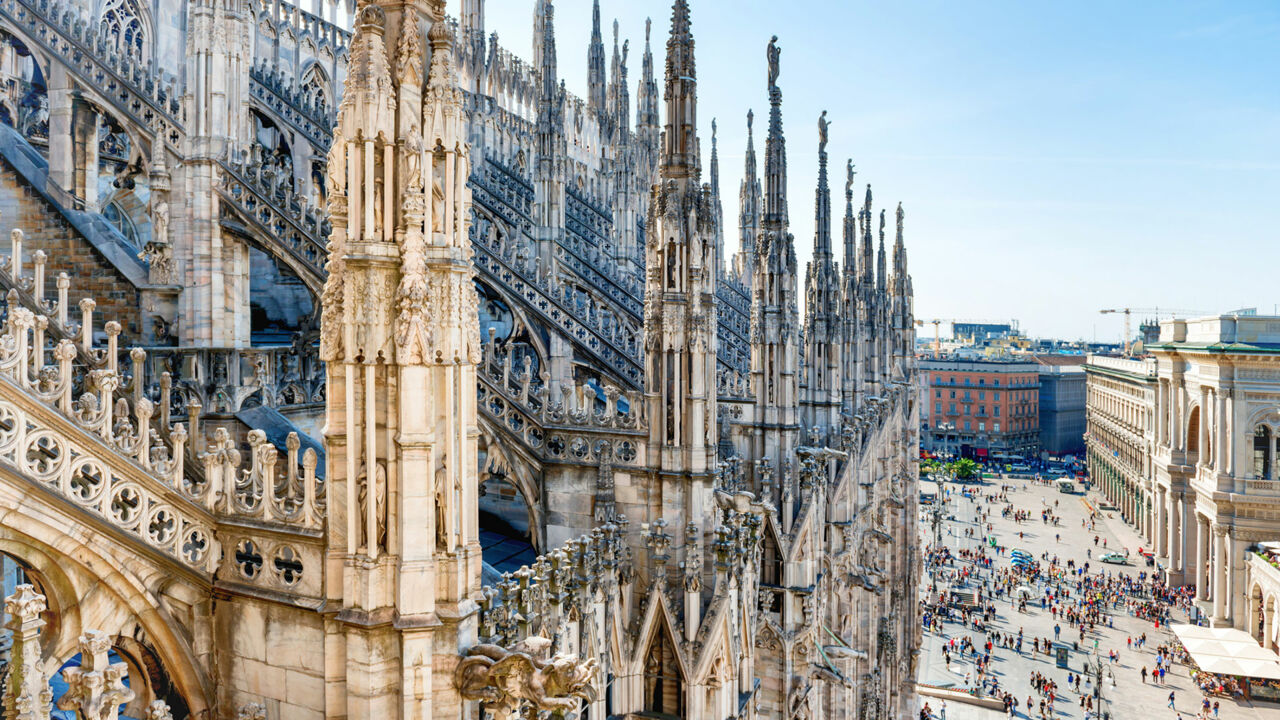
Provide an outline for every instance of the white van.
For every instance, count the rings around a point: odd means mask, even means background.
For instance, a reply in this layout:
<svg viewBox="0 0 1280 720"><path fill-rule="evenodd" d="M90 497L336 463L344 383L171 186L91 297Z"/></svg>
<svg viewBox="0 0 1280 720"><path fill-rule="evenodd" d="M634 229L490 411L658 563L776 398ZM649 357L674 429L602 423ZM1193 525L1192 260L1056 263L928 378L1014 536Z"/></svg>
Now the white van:
<svg viewBox="0 0 1280 720"><path fill-rule="evenodd" d="M1077 488L1074 479L1064 477L1056 480L1055 485L1060 492L1067 494L1073 494L1077 492Z"/></svg>

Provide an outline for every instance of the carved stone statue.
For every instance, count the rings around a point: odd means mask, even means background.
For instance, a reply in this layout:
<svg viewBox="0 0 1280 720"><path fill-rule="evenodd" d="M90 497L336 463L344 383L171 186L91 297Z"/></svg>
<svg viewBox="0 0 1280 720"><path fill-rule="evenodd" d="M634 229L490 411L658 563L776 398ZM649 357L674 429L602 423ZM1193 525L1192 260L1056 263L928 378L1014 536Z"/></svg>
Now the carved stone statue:
<svg viewBox="0 0 1280 720"><path fill-rule="evenodd" d="M405 141L406 157L406 189L410 192L416 192L422 190L421 163L423 148L423 140L417 124L411 126Z"/></svg>
<svg viewBox="0 0 1280 720"><path fill-rule="evenodd" d="M787 702L787 719L792 720L809 720L811 713L811 708L809 700L809 696L812 686L802 676L793 676Z"/></svg>
<svg viewBox="0 0 1280 720"><path fill-rule="evenodd" d="M768 72L768 83L769 87L776 87L779 74L779 69L780 49L777 45L778 36L774 35L770 41L767 50Z"/></svg>
<svg viewBox="0 0 1280 720"><path fill-rule="evenodd" d="M827 120L827 111L823 110L818 121L819 139L819 153L824 155L828 142L828 131L829 123Z"/></svg>
<svg viewBox="0 0 1280 720"><path fill-rule="evenodd" d="M446 523L450 495L449 488L447 464L447 455L442 455L440 464L435 473L433 489L435 501L435 530L437 547L442 549L448 546L448 530Z"/></svg>
<svg viewBox="0 0 1280 720"><path fill-rule="evenodd" d="M583 661L576 657L560 654L546 661L530 653L490 644L479 644L470 648L455 669L454 682L462 697L471 700L480 700L495 720L513 720L522 705L528 703L537 710L566 712L576 709L580 701L593 702L598 694L592 684L596 676L597 662L594 658Z"/></svg>
<svg viewBox="0 0 1280 720"><path fill-rule="evenodd" d="M376 541L380 547L385 547L387 528L386 510L387 490L387 482L385 465L378 461L374 479L375 487L375 497ZM366 468L362 467L359 479L358 500L359 512L358 523L361 548L369 549L368 534L368 474Z"/></svg>

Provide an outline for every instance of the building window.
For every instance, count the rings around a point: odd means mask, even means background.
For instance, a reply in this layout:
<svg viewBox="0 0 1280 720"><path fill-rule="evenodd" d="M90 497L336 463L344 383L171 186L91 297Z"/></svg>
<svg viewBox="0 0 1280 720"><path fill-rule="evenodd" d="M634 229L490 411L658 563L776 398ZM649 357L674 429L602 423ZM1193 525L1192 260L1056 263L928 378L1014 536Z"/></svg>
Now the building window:
<svg viewBox="0 0 1280 720"><path fill-rule="evenodd" d="M969 421L965 421L964 426L965 431L970 431L971 429L971 422Z"/></svg>
<svg viewBox="0 0 1280 720"><path fill-rule="evenodd" d="M979 427L979 432L984 433L985 433L986 429L986 423L984 422L979 422L978 429Z"/></svg>
<svg viewBox="0 0 1280 720"><path fill-rule="evenodd" d="M994 406L993 411L994 417L1000 417L1001 413L1001 406L998 405Z"/></svg>
<svg viewBox="0 0 1280 720"><path fill-rule="evenodd" d="M937 398L941 398L942 394L940 390L935 390L935 397Z"/></svg>
<svg viewBox="0 0 1280 720"><path fill-rule="evenodd" d="M964 394L964 399L965 401L969 401L971 400L971 396L969 391L965 391Z"/></svg>
<svg viewBox="0 0 1280 720"><path fill-rule="evenodd" d="M994 386L999 387L1000 385L1000 381L998 378L994 380Z"/></svg>
<svg viewBox="0 0 1280 720"><path fill-rule="evenodd" d="M999 401L1000 399L1000 393L997 391L996 393L995 391L993 396L994 400Z"/></svg>
<svg viewBox="0 0 1280 720"><path fill-rule="evenodd" d="M971 379L967 377L966 377L964 382L965 382L966 387L967 386L971 385Z"/></svg>
<svg viewBox="0 0 1280 720"><path fill-rule="evenodd" d="M965 406L964 404L964 414L967 416L971 414L971 406L966 404Z"/></svg>
<svg viewBox="0 0 1280 720"><path fill-rule="evenodd" d="M978 395L979 400L985 400L985 391L980 391Z"/></svg>
<svg viewBox="0 0 1280 720"><path fill-rule="evenodd" d="M952 390L951 392L950 390L950 397L951 399L955 399L956 397L956 391Z"/></svg>
<svg viewBox="0 0 1280 720"><path fill-rule="evenodd" d="M979 384L980 386L984 386L985 384L985 378L980 378L979 380Z"/></svg>
<svg viewBox="0 0 1280 720"><path fill-rule="evenodd" d="M935 405L935 412L939 414L941 414L942 410L942 403L940 402L936 402Z"/></svg>
<svg viewBox="0 0 1280 720"><path fill-rule="evenodd" d="M993 431L998 434L1001 430L1001 425L999 421L993 423Z"/></svg>
<svg viewBox="0 0 1280 720"><path fill-rule="evenodd" d="M1272 436L1268 427L1260 426L1255 430L1253 447L1254 475L1259 479L1272 479L1271 459Z"/></svg>
<svg viewBox="0 0 1280 720"><path fill-rule="evenodd" d="M952 415L956 414L956 404L954 403L950 403L949 407L949 411Z"/></svg>

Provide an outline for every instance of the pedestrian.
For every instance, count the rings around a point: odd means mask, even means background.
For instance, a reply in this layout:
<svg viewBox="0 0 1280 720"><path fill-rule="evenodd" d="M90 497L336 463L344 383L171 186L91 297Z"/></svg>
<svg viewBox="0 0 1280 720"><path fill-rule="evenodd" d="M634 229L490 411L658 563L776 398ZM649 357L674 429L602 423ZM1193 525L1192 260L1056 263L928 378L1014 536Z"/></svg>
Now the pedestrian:
<svg viewBox="0 0 1280 720"><path fill-rule="evenodd" d="M946 700L942 700L939 712L939 720L946 720L947 715L946 714Z"/></svg>
<svg viewBox="0 0 1280 720"><path fill-rule="evenodd" d="M1147 669L1144 665L1141 669L1141 674L1143 683L1145 684L1147 679L1147 673L1148 675Z"/></svg>
<svg viewBox="0 0 1280 720"><path fill-rule="evenodd" d="M1168 697L1168 707L1174 710L1175 706L1175 692L1171 691Z"/></svg>
<svg viewBox="0 0 1280 720"><path fill-rule="evenodd" d="M1215 720L1219 719L1219 702L1215 700L1213 704L1213 713Z"/></svg>

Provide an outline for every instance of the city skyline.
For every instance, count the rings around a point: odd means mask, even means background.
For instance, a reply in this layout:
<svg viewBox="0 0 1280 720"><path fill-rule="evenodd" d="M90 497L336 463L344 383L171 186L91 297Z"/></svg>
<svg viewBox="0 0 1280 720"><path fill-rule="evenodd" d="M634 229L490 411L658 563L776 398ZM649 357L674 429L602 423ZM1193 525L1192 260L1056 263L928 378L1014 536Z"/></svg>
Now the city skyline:
<svg viewBox="0 0 1280 720"><path fill-rule="evenodd" d="M1112 307L1167 307L1220 313L1248 306L1272 312L1276 299L1258 291L1280 254L1270 246L1280 214L1270 200L1280 189L1280 98L1261 90L1280 57L1280 9L1260 3L1234 4L1229 10L1197 3L1026 7L1007 2L960 6L922 2L886 5L801 2L781 13L761 0L739 3L704 0L690 6L698 44L699 120L704 180L708 179L712 119L717 119L727 258L737 250L737 191L742 173L747 109L766 110L765 46L773 33L782 49L783 116L788 144L790 220L801 264L811 257L818 115L825 109L831 122L833 234L839 244L843 159L854 159L859 191L871 182L877 209L904 204L918 319L1017 320L1031 335L1118 342L1124 320L1097 312ZM629 74L634 108L646 17L652 17L654 54L661 58L669 23L665 4L602 1L601 18L607 58L612 52L612 20L618 18L621 40L630 40ZM591 0L558 0L555 15L559 74L570 92L585 95ZM532 0L501 0L487 5L486 24L507 48L530 59ZM1204 250L1229 236L1255 252L1250 264ZM762 155L762 127L757 123L756 152ZM1183 257L1197 256L1193 276Z"/></svg>

